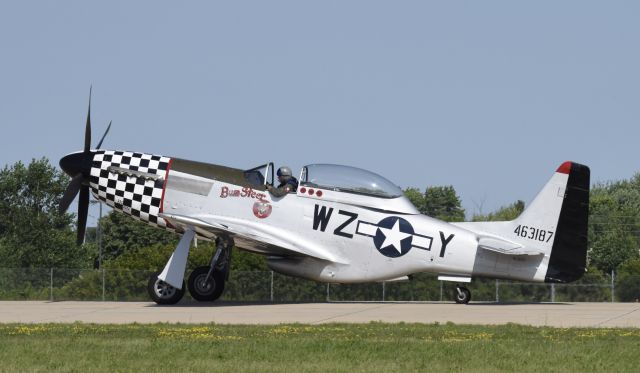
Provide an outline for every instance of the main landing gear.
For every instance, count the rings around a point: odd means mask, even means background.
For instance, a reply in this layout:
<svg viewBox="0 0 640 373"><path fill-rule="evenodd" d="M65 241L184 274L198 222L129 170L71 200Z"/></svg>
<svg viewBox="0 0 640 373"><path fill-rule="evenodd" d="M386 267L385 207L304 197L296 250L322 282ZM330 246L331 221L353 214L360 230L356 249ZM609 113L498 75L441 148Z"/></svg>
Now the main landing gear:
<svg viewBox="0 0 640 373"><path fill-rule="evenodd" d="M217 300L223 293L226 281L228 280L231 257L231 252L233 245L233 239L220 237L216 239L216 249L208 266L203 266L195 268L191 273L187 281L189 293L195 300L205 302L211 302ZM159 304L174 304L180 301L185 292L184 281L182 289L178 289L159 279L158 276L161 272L156 272L150 278L148 284L148 292L153 301Z"/></svg>
<svg viewBox="0 0 640 373"><path fill-rule="evenodd" d="M202 266L194 269L188 279L188 286L189 292L194 299L198 301L215 301L222 295L227 278L228 280L231 255L231 249L233 246L233 241L230 239L217 238L216 241L216 250L212 258L209 266Z"/></svg>
<svg viewBox="0 0 640 373"><path fill-rule="evenodd" d="M458 285L456 285L456 290L454 295L455 301L456 303L461 304L468 304L471 298L471 292L465 287Z"/></svg>

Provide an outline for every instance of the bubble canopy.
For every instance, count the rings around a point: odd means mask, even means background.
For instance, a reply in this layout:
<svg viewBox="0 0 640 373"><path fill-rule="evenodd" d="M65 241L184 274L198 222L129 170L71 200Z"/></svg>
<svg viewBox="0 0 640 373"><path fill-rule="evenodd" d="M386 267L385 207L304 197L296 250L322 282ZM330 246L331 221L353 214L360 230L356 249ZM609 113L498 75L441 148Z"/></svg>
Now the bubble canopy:
<svg viewBox="0 0 640 373"><path fill-rule="evenodd" d="M353 167L347 166L328 164L313 164L303 167L300 181L302 185L342 192L352 193L383 198L396 198L403 195L402 190L392 182L377 174L369 171Z"/></svg>

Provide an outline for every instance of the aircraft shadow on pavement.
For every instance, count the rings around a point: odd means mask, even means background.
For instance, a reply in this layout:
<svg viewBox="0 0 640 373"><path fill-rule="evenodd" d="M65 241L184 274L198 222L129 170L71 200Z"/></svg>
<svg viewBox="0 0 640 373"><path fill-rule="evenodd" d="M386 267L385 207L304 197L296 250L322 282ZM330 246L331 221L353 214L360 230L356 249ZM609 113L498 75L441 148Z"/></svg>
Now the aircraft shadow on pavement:
<svg viewBox="0 0 640 373"><path fill-rule="evenodd" d="M205 302L189 301L184 301L177 304L169 305L163 305L152 303L148 304L146 307L153 308L174 307L173 308L177 307L194 308L192 307L215 308L219 307L240 306L282 305L309 304L323 304L319 302L272 302L266 301L262 302L258 301L253 302L247 301L240 302L228 301Z"/></svg>
<svg viewBox="0 0 640 373"><path fill-rule="evenodd" d="M256 306L279 305L296 305L305 304L310 305L333 304L374 304L385 305L402 304L425 305L447 305L456 304L452 302L377 302L340 301L326 302L286 302L254 301L256 302L235 301L200 302L194 301L184 301L177 304L171 305L161 305L153 303L145 306L151 308L161 308L165 307L180 308L182 307L187 308L201 307L206 308L213 308L235 306ZM547 306L557 306L570 305L570 303L560 302L493 302L489 301L485 302L480 301L468 303L469 306L505 306L524 305ZM466 305L458 305L463 308Z"/></svg>

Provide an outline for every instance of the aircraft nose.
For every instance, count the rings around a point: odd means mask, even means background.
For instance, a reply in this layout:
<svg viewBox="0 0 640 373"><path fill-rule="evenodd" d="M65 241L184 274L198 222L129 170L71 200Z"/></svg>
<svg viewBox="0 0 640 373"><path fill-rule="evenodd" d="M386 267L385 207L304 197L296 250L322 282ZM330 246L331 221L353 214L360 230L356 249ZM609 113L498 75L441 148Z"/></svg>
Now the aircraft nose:
<svg viewBox="0 0 640 373"><path fill-rule="evenodd" d="M94 154L93 152L75 152L67 155L60 159L59 163L62 170L70 176L72 177L82 173L86 178L90 175Z"/></svg>

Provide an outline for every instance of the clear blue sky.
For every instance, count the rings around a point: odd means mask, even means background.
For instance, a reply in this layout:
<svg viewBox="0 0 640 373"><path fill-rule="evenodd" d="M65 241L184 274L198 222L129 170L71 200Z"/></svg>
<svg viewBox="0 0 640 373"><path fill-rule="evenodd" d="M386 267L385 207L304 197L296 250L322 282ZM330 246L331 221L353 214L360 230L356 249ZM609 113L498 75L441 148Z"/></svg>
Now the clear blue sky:
<svg viewBox="0 0 640 373"><path fill-rule="evenodd" d="M246 168L270 161L289 164L296 174L303 164L322 162L348 164L376 171L402 186L454 185L469 215L481 204L485 213L519 199L530 201L560 163L572 159L591 166L593 182L627 178L640 170L638 143L640 133L640 2L600 1L442 1L321 1L190 2L162 1L4 1L0 6L0 161L2 165L44 156L53 160L82 147L89 84L93 84L94 145L110 119L115 123L104 147L143 151Z"/></svg>

